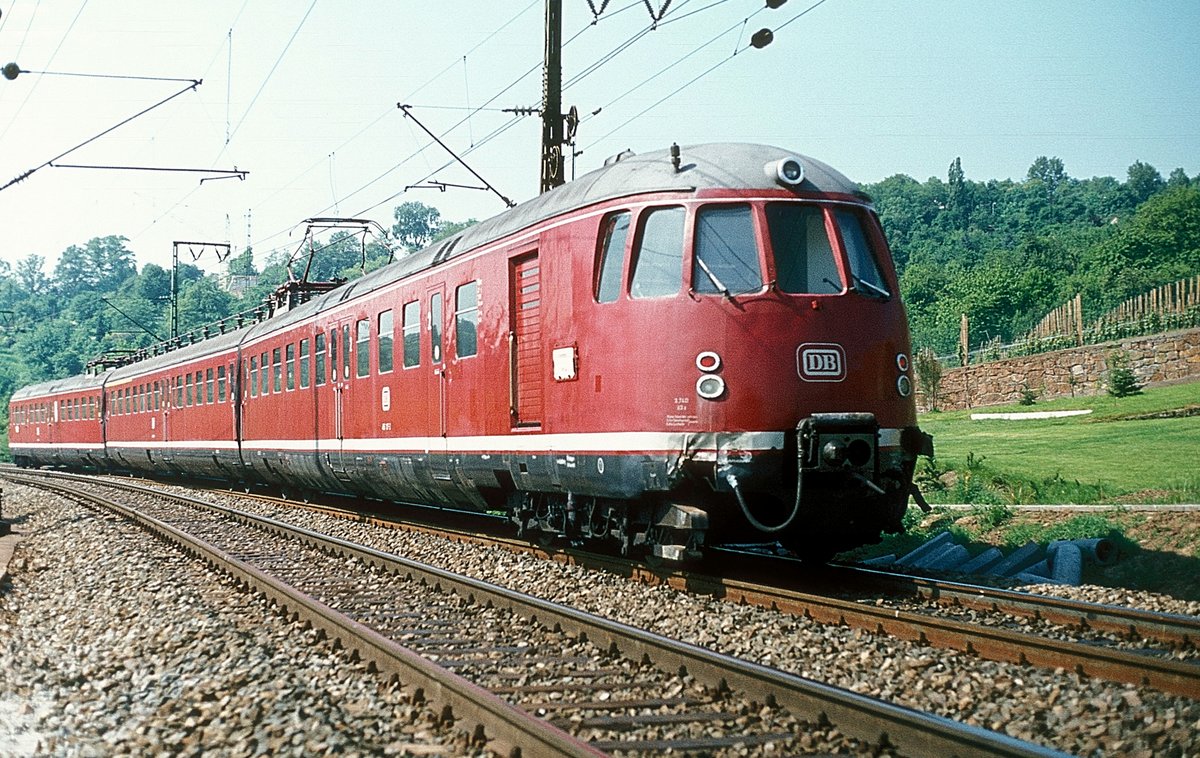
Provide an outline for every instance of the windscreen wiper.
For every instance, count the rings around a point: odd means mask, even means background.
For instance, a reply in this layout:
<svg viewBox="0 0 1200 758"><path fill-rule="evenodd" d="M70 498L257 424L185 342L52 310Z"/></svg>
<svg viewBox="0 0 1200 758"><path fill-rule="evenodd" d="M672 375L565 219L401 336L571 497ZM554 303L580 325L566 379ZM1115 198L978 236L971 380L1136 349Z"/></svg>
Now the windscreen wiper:
<svg viewBox="0 0 1200 758"><path fill-rule="evenodd" d="M867 291L865 294L877 297L882 300L888 300L891 296L889 292L870 282L863 279L857 275L852 273L851 275L856 287L860 287Z"/></svg>
<svg viewBox="0 0 1200 758"><path fill-rule="evenodd" d="M727 298L733 299L730 291L701 258L697 256L695 259L697 263L719 292Z"/></svg>

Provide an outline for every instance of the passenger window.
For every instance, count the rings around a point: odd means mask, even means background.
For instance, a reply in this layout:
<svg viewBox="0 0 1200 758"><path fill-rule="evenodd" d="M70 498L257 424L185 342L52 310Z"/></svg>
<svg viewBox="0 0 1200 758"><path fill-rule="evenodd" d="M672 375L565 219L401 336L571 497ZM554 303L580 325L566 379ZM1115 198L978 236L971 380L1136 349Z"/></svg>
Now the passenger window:
<svg viewBox="0 0 1200 758"><path fill-rule="evenodd" d="M162 390L162 385L161 381L155 381L153 387L153 409L156 411L161 410ZM90 414L90 400L88 413Z"/></svg>
<svg viewBox="0 0 1200 758"><path fill-rule="evenodd" d="M259 362L260 368L259 376L260 380L259 392L261 396L267 396L269 393L269 372L268 353L264 351L260 354L260 358Z"/></svg>
<svg viewBox="0 0 1200 758"><path fill-rule="evenodd" d="M338 359L338 333L336 328L330 331L330 344L329 348L330 362L330 377L331 381L337 381L339 368Z"/></svg>
<svg viewBox="0 0 1200 758"><path fill-rule="evenodd" d="M393 310L385 310L378 315L378 351L377 360L379 373L392 372L394 363L394 353Z"/></svg>
<svg viewBox="0 0 1200 758"><path fill-rule="evenodd" d="M747 205L729 205L702 208L697 215L695 234L695 250L692 275L692 290L698 293L742 294L760 290L763 285L751 208Z"/></svg>
<svg viewBox="0 0 1200 758"><path fill-rule="evenodd" d="M356 322L356 352L357 356L356 367L356 376L360 378L368 376L370 372L369 358L370 356L369 344L370 336L370 323L368 319L361 319Z"/></svg>
<svg viewBox="0 0 1200 758"><path fill-rule="evenodd" d="M320 386L325 384L326 379L325 375L326 365L325 348L326 350L325 337L324 332L318 332L314 338L315 385Z"/></svg>
<svg viewBox="0 0 1200 758"><path fill-rule="evenodd" d="M419 341L420 325L420 308L419 301L413 301L405 304L403 312L403 366L407 368L418 366L420 362L420 345Z"/></svg>
<svg viewBox="0 0 1200 758"><path fill-rule="evenodd" d="M226 385L227 379L225 366L219 366L217 370L217 390L218 394L217 399L219 403L223 403L226 401L227 393Z"/></svg>
<svg viewBox="0 0 1200 758"><path fill-rule="evenodd" d="M850 265L851 275L857 289L863 294L876 297L887 298L891 295L884 281L868 236L863 228L860 216L848 210L840 209L835 214L842 239Z"/></svg>
<svg viewBox="0 0 1200 758"><path fill-rule="evenodd" d="M214 371L211 367L205 370L205 385L206 389L205 394L205 402L208 404L212 404L215 398L214 385Z"/></svg>
<svg viewBox="0 0 1200 758"><path fill-rule="evenodd" d="M342 326L341 342L343 349L342 375L345 380L350 379L351 363L351 352L350 325L347 323Z"/></svg>
<svg viewBox="0 0 1200 758"><path fill-rule="evenodd" d="M457 288L456 293L455 316L456 334L455 332L456 352L459 358L477 355L478 343L478 282L470 282Z"/></svg>
<svg viewBox="0 0 1200 758"><path fill-rule="evenodd" d="M189 407L193 405L193 397L194 381L193 374L189 371L186 375L186 405Z"/></svg>
<svg viewBox="0 0 1200 758"><path fill-rule="evenodd" d="M282 392L282 356L280 347L272 350L271 374L272 378L272 392L276 394Z"/></svg>
<svg viewBox="0 0 1200 758"><path fill-rule="evenodd" d="M625 248L630 226L631 214L626 211L608 216L602 223L596 270L596 278L594 294L597 302L605 303L614 301L618 298L621 288L621 279Z"/></svg>
<svg viewBox="0 0 1200 758"><path fill-rule="evenodd" d="M845 288L836 265L826 228L824 212L817 207L792 203L769 203L766 211L775 264L775 282L781 291L794 294L832 294L840 292Z"/></svg>
<svg viewBox="0 0 1200 758"><path fill-rule="evenodd" d="M251 356L249 360L249 385L250 397L258 397L258 364L256 356Z"/></svg>
<svg viewBox="0 0 1200 758"><path fill-rule="evenodd" d="M431 346L431 359L433 364L439 364L442 360L442 293L434 293L430 300L430 324Z"/></svg>
<svg viewBox="0 0 1200 758"><path fill-rule="evenodd" d="M311 364L310 357L309 341L306 337L299 342L299 385L302 389L310 387L310 368Z"/></svg>
<svg viewBox="0 0 1200 758"><path fill-rule="evenodd" d="M634 252L631 295L636 298L649 298L673 295L679 292L682 281L683 232L686 213L684 207L671 207L651 210L642 216L641 233Z"/></svg>
<svg viewBox="0 0 1200 758"><path fill-rule="evenodd" d="M181 374L175 378L176 395L175 404L176 409L184 407L184 393L183 378Z"/></svg>
<svg viewBox="0 0 1200 758"><path fill-rule="evenodd" d="M295 389L296 383L295 371L296 367L296 348L294 343L289 343L286 347L286 388L290 391Z"/></svg>

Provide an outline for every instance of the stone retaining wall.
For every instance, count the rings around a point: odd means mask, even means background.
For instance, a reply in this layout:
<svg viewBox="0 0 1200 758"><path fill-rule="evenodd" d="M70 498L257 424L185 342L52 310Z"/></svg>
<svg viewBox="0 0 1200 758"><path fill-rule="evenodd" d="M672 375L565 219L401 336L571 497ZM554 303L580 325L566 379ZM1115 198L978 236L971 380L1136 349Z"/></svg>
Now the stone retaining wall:
<svg viewBox="0 0 1200 758"><path fill-rule="evenodd" d="M1179 381L1192 377L1200 380L1200 329L1189 329L1149 336L1132 338L963 367L947 368L943 373L937 404L938 410L953 410L1019 402L1025 387L1033 391L1038 399L1077 395L1095 395L1106 391L1109 355L1118 351L1128 357L1128 365L1141 385ZM920 410L927 411L930 407L918 381L917 402Z"/></svg>

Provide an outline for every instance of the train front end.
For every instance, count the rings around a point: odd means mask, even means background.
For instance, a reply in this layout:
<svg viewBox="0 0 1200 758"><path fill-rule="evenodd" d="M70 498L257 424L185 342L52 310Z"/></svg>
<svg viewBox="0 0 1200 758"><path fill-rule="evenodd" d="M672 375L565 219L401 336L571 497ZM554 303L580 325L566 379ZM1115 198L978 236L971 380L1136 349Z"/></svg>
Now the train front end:
<svg viewBox="0 0 1200 758"><path fill-rule="evenodd" d="M910 339L897 278L881 225L869 198L841 174L819 162L763 145L713 145L685 148L675 161L662 154L639 157L636 170L663 183L687 184L687 191L646 194L601 217L588 343L597 355L622 357L623 371L605 366L596 373L589 424L662 429L676 447L663 458L645 454L644 498L661 504L644 517L648 529L639 539L661 558L682 559L697 553L701 543L780 542L802 557L819 560L901 529L918 455L932 453L932 442L917 427ZM628 414L598 415L607 401L630 409Z"/></svg>
<svg viewBox="0 0 1200 758"><path fill-rule="evenodd" d="M716 431L716 459L703 465L718 504L710 509L710 534L726 541L778 541L802 557L823 560L835 552L878 540L882 532L901 530L918 455L932 455L932 440L917 428L910 340L894 267L878 217L864 194L805 181L805 164L821 166L807 159L784 157L766 163L763 170L784 192L736 193L722 204L713 199L696 207L690 284L695 305L707 311L704 332L696 335L697 400L703 424Z"/></svg>

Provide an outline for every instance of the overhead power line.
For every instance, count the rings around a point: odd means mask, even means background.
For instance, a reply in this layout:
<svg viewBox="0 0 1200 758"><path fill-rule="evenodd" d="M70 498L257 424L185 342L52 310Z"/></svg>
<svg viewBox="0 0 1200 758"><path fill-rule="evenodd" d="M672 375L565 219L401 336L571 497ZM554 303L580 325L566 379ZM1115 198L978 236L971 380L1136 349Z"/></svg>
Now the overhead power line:
<svg viewBox="0 0 1200 758"><path fill-rule="evenodd" d="M313 0L288 41L252 99L226 140L226 145L231 141L254 106L301 30L316 4L318 0Z"/></svg>
<svg viewBox="0 0 1200 758"><path fill-rule="evenodd" d="M185 93L195 89L202 84L202 80L186 80L191 82L188 86L116 124L71 148L28 170L11 180L0 188L1 191L24 180L37 171L51 165L56 161L77 150L89 144Z"/></svg>

